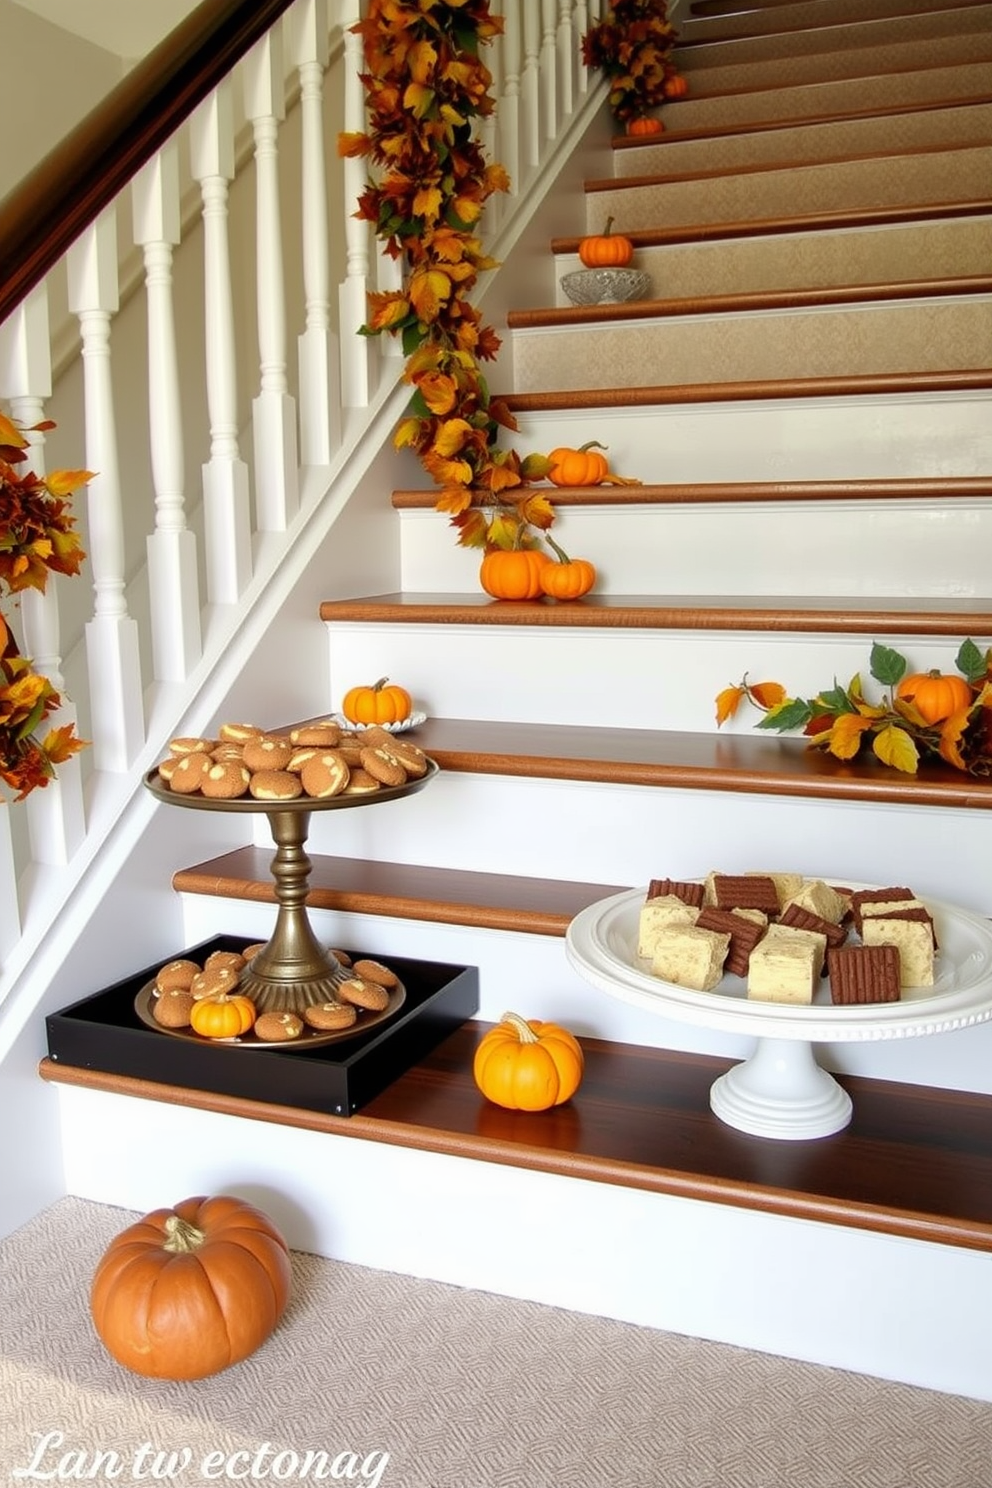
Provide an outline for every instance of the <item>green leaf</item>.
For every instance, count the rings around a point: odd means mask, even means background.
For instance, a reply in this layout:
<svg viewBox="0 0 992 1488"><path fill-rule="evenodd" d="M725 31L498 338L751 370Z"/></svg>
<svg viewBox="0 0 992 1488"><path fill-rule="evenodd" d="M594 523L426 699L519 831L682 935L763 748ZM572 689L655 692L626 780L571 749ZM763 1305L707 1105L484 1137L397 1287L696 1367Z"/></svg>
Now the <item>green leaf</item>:
<svg viewBox="0 0 992 1488"><path fill-rule="evenodd" d="M779 732L800 728L814 715L808 702L802 699L791 699L764 715L755 726L760 729L773 730Z"/></svg>
<svg viewBox="0 0 992 1488"><path fill-rule="evenodd" d="M872 677L884 686L895 686L902 678L906 671L907 665L905 658L893 649L875 642L871 648L870 671Z"/></svg>
<svg viewBox="0 0 992 1488"><path fill-rule="evenodd" d="M402 325L402 349L405 356L409 356L413 354L426 338L426 333L422 324L418 319L413 318Z"/></svg>
<svg viewBox="0 0 992 1488"><path fill-rule="evenodd" d="M987 663L986 658L971 639L966 639L961 645L955 661L957 668L968 681L974 683L979 681L987 675Z"/></svg>
<svg viewBox="0 0 992 1488"><path fill-rule="evenodd" d="M834 687L819 694L816 701L823 705L823 710L833 713L852 713L857 711L856 705L845 689L837 684L835 679Z"/></svg>

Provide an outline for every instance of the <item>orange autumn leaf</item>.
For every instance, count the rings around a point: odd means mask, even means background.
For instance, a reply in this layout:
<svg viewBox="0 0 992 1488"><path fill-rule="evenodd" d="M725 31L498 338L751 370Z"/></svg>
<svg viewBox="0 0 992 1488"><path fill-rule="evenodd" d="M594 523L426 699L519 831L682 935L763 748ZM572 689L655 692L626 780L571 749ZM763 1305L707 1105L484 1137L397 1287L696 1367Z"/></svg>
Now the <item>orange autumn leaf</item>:
<svg viewBox="0 0 992 1488"><path fill-rule="evenodd" d="M337 146L337 152L340 158L356 158L368 154L371 144L367 134L360 132L343 132L338 133Z"/></svg>
<svg viewBox="0 0 992 1488"><path fill-rule="evenodd" d="M758 683L748 683L748 689L753 700L762 708L769 709L783 702L786 697L786 689L775 681L767 681Z"/></svg>
<svg viewBox="0 0 992 1488"><path fill-rule="evenodd" d="M86 747L88 742L75 736L72 724L48 731L42 743L43 751L53 765L61 764Z"/></svg>
<svg viewBox="0 0 992 1488"><path fill-rule="evenodd" d="M445 488L435 503L435 510L447 513L454 516L466 511L471 507L473 499L472 489L463 485L453 485Z"/></svg>
<svg viewBox="0 0 992 1488"><path fill-rule="evenodd" d="M841 760L850 760L859 752L864 733L871 725L871 721L857 714L841 714L834 722L829 732L828 750Z"/></svg>
<svg viewBox="0 0 992 1488"><path fill-rule="evenodd" d="M547 530L552 526L555 516L555 511L552 503L547 496L538 491L520 502L518 508L524 521L542 530Z"/></svg>
<svg viewBox="0 0 992 1488"><path fill-rule="evenodd" d="M411 277L409 287L409 299L420 321L430 322L436 320L442 306L451 295L452 281L448 274L438 269L418 270Z"/></svg>
<svg viewBox="0 0 992 1488"><path fill-rule="evenodd" d="M451 418L442 422L435 433L433 448L438 455L448 457L455 455L462 449L467 439L473 432L470 424L464 418Z"/></svg>
<svg viewBox="0 0 992 1488"><path fill-rule="evenodd" d="M372 331L388 330L404 321L410 313L411 307L409 299L399 291L370 292L368 298L370 313L368 324Z"/></svg>
<svg viewBox="0 0 992 1488"><path fill-rule="evenodd" d="M735 715L740 703L746 695L746 689L741 686L730 686L720 691L716 698L716 720L718 727Z"/></svg>
<svg viewBox="0 0 992 1488"><path fill-rule="evenodd" d="M939 754L948 763L958 769L967 769L960 747L971 717L971 707L956 711L941 723L940 731Z"/></svg>
<svg viewBox="0 0 992 1488"><path fill-rule="evenodd" d="M416 379L416 386L431 412L439 416L447 415L455 408L457 401L457 385L451 377L441 372L433 372Z"/></svg>
<svg viewBox="0 0 992 1488"><path fill-rule="evenodd" d="M44 484L50 493L55 497L62 498L69 496L81 486L93 478L94 472L87 470L57 470L48 475L44 480Z"/></svg>

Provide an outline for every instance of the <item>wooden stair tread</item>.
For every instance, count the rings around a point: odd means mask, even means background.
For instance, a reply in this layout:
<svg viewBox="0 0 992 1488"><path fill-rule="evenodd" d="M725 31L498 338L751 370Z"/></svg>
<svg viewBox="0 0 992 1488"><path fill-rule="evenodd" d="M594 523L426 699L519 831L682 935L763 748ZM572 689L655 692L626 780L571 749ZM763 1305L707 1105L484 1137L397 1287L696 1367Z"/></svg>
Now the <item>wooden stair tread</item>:
<svg viewBox="0 0 992 1488"><path fill-rule="evenodd" d="M209 1093L42 1060L38 1072L48 1081L317 1131L791 1217L980 1250L992 1250L992 1097L840 1076L853 1099L853 1121L844 1131L813 1141L778 1141L744 1135L721 1122L709 1109L709 1089L730 1061L585 1038L586 1067L582 1085L570 1103L543 1113L510 1112L491 1105L477 1092L471 1072L473 1054L487 1024L468 1022L352 1117L341 1117Z"/></svg>
<svg viewBox="0 0 992 1488"><path fill-rule="evenodd" d="M781 737L755 730L749 735L507 722L450 718L429 718L410 733L411 740L433 757L443 770L463 773L698 790L976 809L992 809L992 782L939 764L923 764L916 775L905 774L867 758L852 766L810 746L800 737Z"/></svg>
<svg viewBox="0 0 992 1488"><path fill-rule="evenodd" d="M592 884L330 856L311 852L307 904L312 908L518 932L563 936L574 916L589 905L632 886ZM176 872L171 883L177 892L270 903L275 902L270 849L248 846Z"/></svg>
<svg viewBox="0 0 992 1488"><path fill-rule="evenodd" d="M586 628L729 630L851 634L875 634L882 631L904 635L952 636L983 635L992 625L992 601L954 598L900 597L729 596L626 595L595 592L573 602L494 600L482 591L467 594L406 592L324 601L318 610L324 622L401 623L431 623Z"/></svg>
<svg viewBox="0 0 992 1488"><path fill-rule="evenodd" d="M889 207L849 209L752 219L681 224L676 226L635 229L623 232L635 249L673 244L704 242L728 238L753 238L765 235L794 233L986 215L992 210L992 197L940 203L928 203ZM550 248L553 254L576 254L583 234L551 237ZM612 185L624 184L624 178L617 178Z"/></svg>
<svg viewBox="0 0 992 1488"><path fill-rule="evenodd" d="M887 281L883 283L823 286L814 288L761 291L668 299L651 299L584 306L571 305L509 312L506 321L510 329L531 329L637 320L659 320L668 318L858 305L876 302L952 296L987 295L992 291L992 275L963 275L923 281Z"/></svg>
<svg viewBox="0 0 992 1488"><path fill-rule="evenodd" d="M936 502L959 499L976 499L992 496L992 475L985 477L943 477L814 481L769 481L555 487L552 494L555 506L675 505L680 504L846 501L924 500ZM392 494L392 506L398 510L433 510L438 497L438 488L396 489ZM477 490L473 503L486 505L489 494Z"/></svg>

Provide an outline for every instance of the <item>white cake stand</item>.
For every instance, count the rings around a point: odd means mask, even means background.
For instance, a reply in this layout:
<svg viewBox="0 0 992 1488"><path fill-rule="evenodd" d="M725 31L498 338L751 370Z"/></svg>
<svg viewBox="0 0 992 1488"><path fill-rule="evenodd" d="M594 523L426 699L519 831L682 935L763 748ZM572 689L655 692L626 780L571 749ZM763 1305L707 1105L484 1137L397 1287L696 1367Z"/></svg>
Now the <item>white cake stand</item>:
<svg viewBox="0 0 992 1488"><path fill-rule="evenodd" d="M939 943L935 986L903 989L900 1002L860 1006L832 1006L825 984L809 1007L747 1000L744 980L728 974L713 992L693 991L653 977L637 954L639 914L647 889L634 889L592 904L572 921L565 940L568 960L584 979L615 997L656 1013L712 1029L756 1037L753 1055L717 1079L711 1090L710 1107L727 1124L753 1135L790 1140L823 1137L844 1128L852 1117L851 1097L816 1061L812 1046L816 1043L905 1038L963 1028L992 1019L992 925L976 914L928 899Z"/></svg>

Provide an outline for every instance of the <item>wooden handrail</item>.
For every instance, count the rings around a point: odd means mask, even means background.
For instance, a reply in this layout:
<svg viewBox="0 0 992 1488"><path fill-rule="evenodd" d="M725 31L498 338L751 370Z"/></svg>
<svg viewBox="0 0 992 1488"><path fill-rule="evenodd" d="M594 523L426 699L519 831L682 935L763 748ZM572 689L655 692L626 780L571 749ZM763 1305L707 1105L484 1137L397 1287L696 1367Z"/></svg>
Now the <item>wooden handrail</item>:
<svg viewBox="0 0 992 1488"><path fill-rule="evenodd" d="M0 324L55 265L81 232L108 206L129 181L289 7L293 0L203 0L103 101L0 202Z"/></svg>

